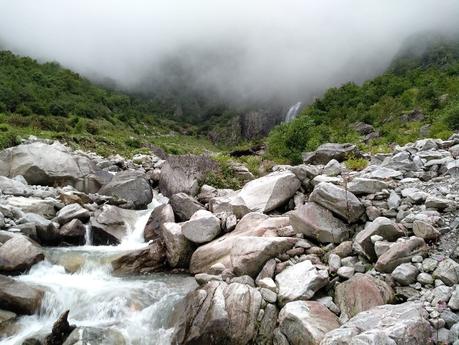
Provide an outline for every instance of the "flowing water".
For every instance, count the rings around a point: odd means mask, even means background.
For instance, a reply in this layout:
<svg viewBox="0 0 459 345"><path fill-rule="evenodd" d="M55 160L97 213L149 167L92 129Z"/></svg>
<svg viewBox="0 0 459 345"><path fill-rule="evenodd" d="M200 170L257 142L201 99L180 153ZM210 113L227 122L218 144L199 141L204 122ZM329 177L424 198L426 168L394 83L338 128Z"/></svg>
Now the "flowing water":
<svg viewBox="0 0 459 345"><path fill-rule="evenodd" d="M285 116L284 121L285 122L289 122L293 120L298 114L301 108L302 103L301 102L297 102L297 103L291 106Z"/></svg>
<svg viewBox="0 0 459 345"><path fill-rule="evenodd" d="M86 245L78 247L54 248L46 248L46 260L37 264L26 274L15 279L42 287L45 291L41 309L36 315L21 317L14 326L14 334L0 337L0 345L20 345L26 338L39 337L50 333L52 325L62 312L70 310L69 319L70 323L80 326L111 328L120 332L124 337L127 345L163 345L170 343L170 337L173 330L168 328L168 320L176 304L184 295L195 287L194 278L184 275L162 274L123 278L112 276L110 262L124 253L147 245L143 240L143 230L151 212L158 203L156 200L147 210L137 212L135 224L128 230L128 234L119 246L91 246L91 228L86 228Z"/></svg>

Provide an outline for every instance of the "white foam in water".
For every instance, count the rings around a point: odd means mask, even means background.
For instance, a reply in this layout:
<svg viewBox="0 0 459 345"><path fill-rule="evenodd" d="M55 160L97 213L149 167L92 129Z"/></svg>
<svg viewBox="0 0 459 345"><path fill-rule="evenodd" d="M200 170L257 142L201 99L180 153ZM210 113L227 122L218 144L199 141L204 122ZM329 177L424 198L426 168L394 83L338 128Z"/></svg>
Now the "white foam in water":
<svg viewBox="0 0 459 345"><path fill-rule="evenodd" d="M21 345L26 338L49 334L52 326L60 314L66 310L70 310L69 321L78 326L89 326L115 329L122 333L128 345L163 345L170 344L170 337L173 330L168 329L167 319L178 300L196 286L193 278L181 275L155 274L150 276L122 278L111 276L110 260L126 251L126 248L143 245L143 229L153 208L158 204L152 204L148 211L140 211L135 225L120 246L108 246L98 247L86 245L81 247L55 248L47 249L47 260L34 265L28 274L16 277L17 280L43 287L46 291L40 312L36 315L20 317L17 323L18 328L15 334L8 337L0 337L0 345ZM74 273L69 273L62 265L71 267L74 263L83 265Z"/></svg>

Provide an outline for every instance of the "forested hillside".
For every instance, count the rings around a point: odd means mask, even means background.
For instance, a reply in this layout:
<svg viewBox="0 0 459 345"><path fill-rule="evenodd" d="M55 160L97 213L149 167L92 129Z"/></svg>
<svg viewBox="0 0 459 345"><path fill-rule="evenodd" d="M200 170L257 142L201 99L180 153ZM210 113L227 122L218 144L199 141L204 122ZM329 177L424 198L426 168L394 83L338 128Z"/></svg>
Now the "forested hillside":
<svg viewBox="0 0 459 345"><path fill-rule="evenodd" d="M270 157L297 162L301 161L301 152L312 150L324 142L351 142L358 143L373 151L388 149L388 145L395 143L403 144L424 136L447 138L453 130L459 130L459 41L442 39L431 42L423 47L407 46L393 62L386 73L361 85L349 83L337 88L331 88L320 98L304 109L303 113L292 122L280 125L272 131L268 139Z"/></svg>

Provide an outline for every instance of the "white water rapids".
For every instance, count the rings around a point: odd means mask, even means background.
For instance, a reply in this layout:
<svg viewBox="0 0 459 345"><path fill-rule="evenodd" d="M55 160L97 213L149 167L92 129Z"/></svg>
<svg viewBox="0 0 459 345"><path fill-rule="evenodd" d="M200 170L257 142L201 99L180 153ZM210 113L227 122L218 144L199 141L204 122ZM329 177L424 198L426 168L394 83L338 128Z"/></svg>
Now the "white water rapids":
<svg viewBox="0 0 459 345"><path fill-rule="evenodd" d="M143 230L151 212L158 203L155 199L148 210L138 211L135 225L128 230L128 234L119 246L92 246L90 228L86 234L87 245L78 247L50 248L46 249L46 260L33 266L29 272L15 279L42 287L46 291L39 314L20 317L10 334L0 336L0 345L21 345L24 340L31 337L39 337L50 333L53 324L62 312L70 309L69 322L78 326L111 328L122 333L127 345L163 345L170 344L170 337L173 330L168 328L168 319L178 300L195 287L194 278L182 275L160 274L124 278L114 277L111 273L110 261L128 251L148 245L143 241Z"/></svg>

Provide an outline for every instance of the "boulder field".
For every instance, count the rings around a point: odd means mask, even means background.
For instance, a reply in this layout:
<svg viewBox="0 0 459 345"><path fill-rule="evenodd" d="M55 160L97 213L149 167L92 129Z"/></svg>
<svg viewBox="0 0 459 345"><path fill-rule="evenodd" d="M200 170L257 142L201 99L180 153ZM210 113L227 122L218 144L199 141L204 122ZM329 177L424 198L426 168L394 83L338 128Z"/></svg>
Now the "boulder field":
<svg viewBox="0 0 459 345"><path fill-rule="evenodd" d="M129 252L111 262L115 275L132 275L176 271L194 274L198 287L179 302L168 322L173 331L172 344L177 345L336 345L400 345L459 344L459 137L457 133L447 140L425 139L395 148L392 153L365 155L349 144L327 144L306 155L304 165L275 165L267 175L250 179L240 190L220 189L199 183L204 175L217 168L208 156L171 156L163 160L153 154L136 155L130 161L118 156L103 158L92 153L74 151L61 144L32 139L0 153L0 330L3 320L10 322L18 315L32 314L39 310L44 292L38 287L7 277L21 274L46 257L42 246L85 244L85 228L92 227L94 245L119 243L132 225L136 210L145 208L160 192L168 198L150 214L144 230L147 247ZM79 344L82 336L87 343L105 338L122 345L122 335L108 329L93 329L77 325L69 330L65 344ZM365 157L370 164L361 171L349 171L342 162L349 154Z"/></svg>

